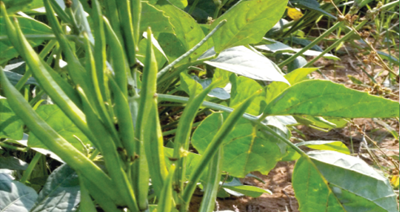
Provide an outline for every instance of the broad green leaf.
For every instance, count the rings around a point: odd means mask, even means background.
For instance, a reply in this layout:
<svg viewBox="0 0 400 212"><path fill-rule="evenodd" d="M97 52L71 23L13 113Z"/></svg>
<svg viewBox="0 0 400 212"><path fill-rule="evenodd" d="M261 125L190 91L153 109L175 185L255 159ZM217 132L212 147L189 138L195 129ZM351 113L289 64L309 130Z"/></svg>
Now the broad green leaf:
<svg viewBox="0 0 400 212"><path fill-rule="evenodd" d="M189 95L192 93L193 89L196 89L196 94L198 94L206 88L211 84L213 80L208 78L209 79L200 79L198 76L194 75L190 75L185 72L184 72L180 74L180 84L179 88L184 91ZM223 100L226 100L230 98L230 94L223 88L218 87L213 89L206 96L213 97ZM195 83L200 84L195 87L194 86Z"/></svg>
<svg viewBox="0 0 400 212"><path fill-rule="evenodd" d="M43 0L34 0L25 7L24 6L23 12L29 13L32 12L38 13L37 12L41 13L45 13L44 5Z"/></svg>
<svg viewBox="0 0 400 212"><path fill-rule="evenodd" d="M260 188L259 187L244 185L236 178L234 178L231 182L225 183L221 186L225 189L224 190L233 195L238 196L244 196L242 195L253 197L255 198L260 196L264 193L272 194L273 193L269 190ZM239 193L239 195L237 194L235 193ZM233 191L235 192L230 192Z"/></svg>
<svg viewBox="0 0 400 212"><path fill-rule="evenodd" d="M152 6L149 2L143 1L142 2L142 7L140 25L140 31L141 33L146 31L148 27L151 27L152 31L156 36L160 33L170 33L174 34L174 30L169 18L163 11L158 9L153 5Z"/></svg>
<svg viewBox="0 0 400 212"><path fill-rule="evenodd" d="M36 111L40 117L44 120L59 134L63 137L69 142L76 148L84 153L86 151L82 144L86 145L92 143L88 139L70 119L60 110L58 106L54 105L45 105L39 107ZM29 147L47 148L32 132L29 136L28 143Z"/></svg>
<svg viewBox="0 0 400 212"><path fill-rule="evenodd" d="M184 72L180 74L180 83L181 83L178 88L183 91L190 95L194 93L197 95L203 91L203 89L202 87L192 76L185 72Z"/></svg>
<svg viewBox="0 0 400 212"><path fill-rule="evenodd" d="M330 117L355 118L364 117L364 118L375 117L379 117L383 118L390 117L399 117L399 103L391 100L385 99L381 97L369 95L369 94L347 88L343 85L337 84L330 81L320 80L307 80L294 85L287 89L266 106L265 113L272 115L308 115Z"/></svg>
<svg viewBox="0 0 400 212"><path fill-rule="evenodd" d="M242 45L252 44L260 42L265 34L280 20L287 6L287 0L278 1L274 0L242 0L231 8L216 20L214 22L211 28L213 28L225 18L228 22L223 26L213 35L213 39L215 46L215 51L219 53L226 48Z"/></svg>
<svg viewBox="0 0 400 212"><path fill-rule="evenodd" d="M205 62L205 63L212 66L228 71L247 77L252 79L266 81L279 81L283 82L288 83L288 82L280 72L279 68L271 61L267 58L243 46L238 46L236 47L230 48L223 51L219 54L217 58ZM216 54L213 47L206 52L198 59L201 59L211 57Z"/></svg>
<svg viewBox="0 0 400 212"><path fill-rule="evenodd" d="M28 166L28 165L26 162L19 159L15 157L9 156L0 156L0 169L4 169L19 170L26 170Z"/></svg>
<svg viewBox="0 0 400 212"><path fill-rule="evenodd" d="M231 95L231 99L229 105L229 107L234 108L241 104L244 100L248 98L248 96L254 93L258 90L262 89L262 86L260 85L255 81L246 77L231 75L230 79L232 84ZM262 112L260 108L260 104L263 99L263 95L260 95L254 99L248 108L247 107L246 113L248 113L254 115L258 115Z"/></svg>
<svg viewBox="0 0 400 212"><path fill-rule="evenodd" d="M301 48L293 48L285 44L278 41L272 40L273 39L268 39L268 41L272 42L271 44L257 45L254 47L262 50L269 51L274 53L283 52L296 52L296 53L302 50ZM312 50L308 50L304 52L303 55L308 56L318 56L323 52ZM337 56L327 53L322 56L325 58L335 60L341 60ZM268 38L263 38L266 39Z"/></svg>
<svg viewBox="0 0 400 212"><path fill-rule="evenodd" d="M300 68L295 70L294 70L289 73L285 75L285 78L290 82L288 83L292 84L292 85L302 81L306 80L308 75L317 70L319 69L317 68Z"/></svg>
<svg viewBox="0 0 400 212"><path fill-rule="evenodd" d="M3 3L5 3L7 10L8 13L11 13L16 12L21 10L31 3L34 0L2 0Z"/></svg>
<svg viewBox="0 0 400 212"><path fill-rule="evenodd" d="M256 198L260 196L265 193L271 194L273 193L269 191L264 189L253 186L242 185L240 186L224 186L222 187L226 190L228 189L242 194L244 194L240 196L247 196L251 197Z"/></svg>
<svg viewBox="0 0 400 212"><path fill-rule="evenodd" d="M23 123L13 111L9 105L6 99L0 97L0 137L12 138L13 139L17 140L22 138L23 136Z"/></svg>
<svg viewBox="0 0 400 212"><path fill-rule="evenodd" d="M8 174L0 173L0 208L1 212L28 212L33 206L38 196L36 192L33 188L27 186L17 181L13 181Z"/></svg>
<svg viewBox="0 0 400 212"><path fill-rule="evenodd" d="M175 31L175 35L168 33L161 33L158 37L158 41L165 52L169 58L170 61L172 61L193 47L204 38L204 34L200 26L190 15L176 7L171 4L165 0L159 0L155 6L159 9L165 12L165 15L169 17ZM198 57L209 48L211 48L206 45L204 45L198 49L189 56L194 59Z"/></svg>
<svg viewBox="0 0 400 212"><path fill-rule="evenodd" d="M23 75L20 74L19 70L23 70L22 71L23 74L25 71L25 62L17 62L17 63L6 65L4 69L4 73L5 73L7 77L13 85L16 85ZM25 84L29 84L38 85L37 81L32 77L30 77Z"/></svg>
<svg viewBox="0 0 400 212"><path fill-rule="evenodd" d="M358 158L332 151L314 151L309 153L311 160L302 157L296 164L293 174L293 186L300 206L299 210L308 212L331 211L372 211L376 212L385 211L393 212L397 211L396 195L393 191L388 180L363 161Z"/></svg>
<svg viewBox="0 0 400 212"><path fill-rule="evenodd" d="M301 8L305 8L317 11L323 14L324 14L329 17L336 19L336 17L321 8L319 2L316 0L293 0L290 2L295 3L299 4L297 6Z"/></svg>
<svg viewBox="0 0 400 212"><path fill-rule="evenodd" d="M41 148L30 148L42 154L43 155L48 156L53 159L59 161L61 163L65 163L61 158L49 150ZM28 135L24 133L23 136L24 137L20 140L15 140L14 142L26 147L28 147L28 141L29 135Z"/></svg>
<svg viewBox="0 0 400 212"><path fill-rule="evenodd" d="M188 5L188 1L186 0L169 0L170 3L181 9L183 9Z"/></svg>
<svg viewBox="0 0 400 212"><path fill-rule="evenodd" d="M282 156L279 145L275 138L271 136L267 138L259 135L259 129L251 124L252 123L245 119L240 119L235 126L230 134L226 138L223 143L224 153L222 170L228 172L231 176L240 177L244 177L249 173L253 171L259 171L263 174L267 174L273 168ZM201 155L205 150L215 134L216 134L218 127L218 114L212 114L205 119L198 127L194 133L192 139L192 143L197 150L198 150Z"/></svg>
<svg viewBox="0 0 400 212"><path fill-rule="evenodd" d="M329 150L338 152L349 155L350 153L349 149L347 147L343 142L339 141L324 141L318 140L320 141L308 141L304 142L296 143L296 146L306 146L309 148L317 150Z"/></svg>
<svg viewBox="0 0 400 212"><path fill-rule="evenodd" d="M25 34L39 34L37 35L46 34L51 34L52 30L46 25L41 22L29 18L18 16L16 17L18 21L22 31ZM0 40L0 63L1 63L17 56L18 56L18 54L14 47L12 46L10 41L6 40L2 40L1 42ZM3 17L0 17L0 36L6 36L6 31L4 19ZM33 40L28 41L32 46L33 47L40 45L43 41L44 40L37 39Z"/></svg>
<svg viewBox="0 0 400 212"><path fill-rule="evenodd" d="M58 212L75 211L80 201L80 189L78 177L77 173L71 168L67 165L62 165L52 172L43 188L40 192L36 203L34 207L31 211L32 212L49 211Z"/></svg>
<svg viewBox="0 0 400 212"><path fill-rule="evenodd" d="M195 167L196 167L197 163L200 161L201 157L200 155L194 153L188 152L186 163L186 173L185 175L186 179L189 179L190 175ZM173 149L169 148L164 148L165 159L167 164L167 167L170 167L172 165L173 159L172 161L173 155ZM208 168L203 171L200 181L203 182L207 179L206 173L208 173Z"/></svg>

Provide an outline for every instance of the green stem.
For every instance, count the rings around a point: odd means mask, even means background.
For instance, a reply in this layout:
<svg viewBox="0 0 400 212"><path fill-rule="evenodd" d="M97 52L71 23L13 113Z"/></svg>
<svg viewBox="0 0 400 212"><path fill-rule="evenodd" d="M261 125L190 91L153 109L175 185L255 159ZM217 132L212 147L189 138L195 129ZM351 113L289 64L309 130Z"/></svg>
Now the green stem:
<svg viewBox="0 0 400 212"><path fill-rule="evenodd" d="M30 176L37 163L41 157L42 155L40 153L36 152L34 157L30 163L27 169L25 170L21 179L20 182L25 184L28 179Z"/></svg>
<svg viewBox="0 0 400 212"><path fill-rule="evenodd" d="M23 76L18 82L15 86L17 90L21 90L22 88L28 80L32 75L32 73L29 69L29 66L27 66L27 70L25 72ZM44 48L40 53L39 56L41 59L45 59L44 58L56 44L58 42L55 40L51 40Z"/></svg>
<svg viewBox="0 0 400 212"><path fill-rule="evenodd" d="M199 2L199 0L195 0L191 6L188 12L188 14L192 15L193 12Z"/></svg>
<svg viewBox="0 0 400 212"><path fill-rule="evenodd" d="M258 119L258 117L245 113L244 113L242 117L246 119L257 125L269 133L267 133L263 131L262 132L267 134L269 136L271 134L294 149L297 152L301 155L304 156L308 157L304 151L303 151L295 145L289 140L276 133L273 129L268 126L261 123ZM185 97L169 95L165 94L158 94L158 98L160 102L163 101L167 101L183 103L187 103L189 100L189 98ZM206 101L202 102L202 106L212 109L217 110L219 110L230 113L234 110L232 108L228 107L218 104Z"/></svg>
<svg viewBox="0 0 400 212"><path fill-rule="evenodd" d="M344 36L340 39L335 42L323 51L321 54L314 58L305 65L304 67L308 67L313 65L313 63L323 56L326 53L330 51L338 45L343 42L350 38L350 37L354 35L355 32L356 31L352 30L349 32ZM355 28L357 30L364 26L368 21L367 19L363 21Z"/></svg>
<svg viewBox="0 0 400 212"><path fill-rule="evenodd" d="M25 38L28 40L53 40L57 39L55 34L24 34ZM83 38L82 37L75 35L65 35L67 39L71 40L75 40ZM0 35L0 41L4 41L8 40L8 36L6 35Z"/></svg>
<svg viewBox="0 0 400 212"><path fill-rule="evenodd" d="M206 36L196 45L191 49L179 57L171 63L164 68L158 72L157 76L157 80L160 82L164 81L162 79L162 78L169 70L170 69L178 63L190 55L203 45L209 39L210 39L213 34L226 23L226 20L222 20L210 33Z"/></svg>
<svg viewBox="0 0 400 212"><path fill-rule="evenodd" d="M281 63L278 66L281 68L294 60L303 53L311 48L322 40L327 36L329 35L335 30L343 24L343 22L339 22L326 31L321 35L305 47L303 48L298 52ZM321 53L320 56L321 56L325 55Z"/></svg>

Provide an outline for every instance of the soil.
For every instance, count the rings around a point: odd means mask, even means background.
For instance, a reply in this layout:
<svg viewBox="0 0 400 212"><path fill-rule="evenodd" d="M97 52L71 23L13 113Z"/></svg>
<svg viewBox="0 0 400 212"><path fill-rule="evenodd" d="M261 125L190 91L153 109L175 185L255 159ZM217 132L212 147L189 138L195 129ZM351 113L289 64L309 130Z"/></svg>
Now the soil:
<svg viewBox="0 0 400 212"><path fill-rule="evenodd" d="M345 128L339 129L334 129L328 132L319 131L309 127L303 126L298 126L298 128L305 136L304 140L335 140L344 142L347 145L354 156L358 156L363 159L369 164L390 174L398 174L398 170L395 169L390 161L391 156L399 156L399 141L394 138L385 128L371 119L353 119L353 125L349 124ZM257 198L245 197L218 199L216 206L215 211L222 211L227 210L237 212L298 212L299 207L292 186L291 179L295 161L291 162L279 162L275 168L267 175L263 175L257 172L251 173L262 179L266 183L264 184L253 178L248 178L242 179L242 183L270 190L274 194L264 194ZM363 65L361 61L368 56L357 56L356 52L346 49L350 54L340 55L341 61L336 61L321 59L314 64L315 67L321 67L322 75L316 72L312 74L312 78L323 79L328 79L343 84L348 87L377 95L380 92L371 86L360 86L356 85L349 79L348 74L364 82L369 82L368 76L360 69L361 65L371 76L381 71L380 66ZM398 82L396 86L391 88L392 92L382 96L398 101L399 97ZM190 211L198 211L201 200L201 196L195 196L192 201ZM397 120L393 119L388 119L384 121L399 133L399 124ZM376 142L382 151L380 151L357 129L357 125L371 139ZM368 142L368 149L372 150L375 161L368 153L365 145L359 146L366 141ZM382 83L384 77L378 77L377 82ZM387 76L388 72L384 71L380 76ZM302 137L294 132L293 135L297 137ZM394 71L398 73L398 66Z"/></svg>

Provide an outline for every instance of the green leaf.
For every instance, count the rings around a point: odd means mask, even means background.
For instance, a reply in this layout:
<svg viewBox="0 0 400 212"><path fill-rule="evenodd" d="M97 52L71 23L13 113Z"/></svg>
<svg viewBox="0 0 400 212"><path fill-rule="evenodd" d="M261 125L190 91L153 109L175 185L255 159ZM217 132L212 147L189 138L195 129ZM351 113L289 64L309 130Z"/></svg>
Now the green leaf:
<svg viewBox="0 0 400 212"><path fill-rule="evenodd" d="M309 9L314 10L323 14L324 14L329 17L336 19L336 17L324 10L320 8L320 4L315 0L295 0L290 2L297 3L300 8L305 8Z"/></svg>
<svg viewBox="0 0 400 212"><path fill-rule="evenodd" d="M377 51L377 53L382 57L380 58L385 59L397 65L398 67L400 64L400 62L398 58L391 54L386 53L381 51Z"/></svg>
<svg viewBox="0 0 400 212"><path fill-rule="evenodd" d="M243 185L237 178L234 178L231 182L225 183L221 186L225 189L224 190L233 195L238 196L243 196L243 195L248 196L253 197L255 198L260 196L264 193L272 194L272 192L270 190L264 189L258 187L252 186ZM236 194L236 192L240 193L241 195ZM233 192L230 191L235 191Z"/></svg>
<svg viewBox="0 0 400 212"><path fill-rule="evenodd" d="M259 171L263 174L267 174L276 164L282 156L280 149L276 140L272 135L268 138L259 135L259 129L251 124L247 119L240 119L235 126L232 131L223 142L224 148L223 153L223 161L222 170L228 172L231 176L240 177L244 177L249 173L253 171ZM194 133L192 139L192 143L201 155L205 151L209 143L218 130L218 118L219 114L212 114L205 119L198 127Z"/></svg>
<svg viewBox="0 0 400 212"><path fill-rule="evenodd" d="M284 76L280 72L279 68L271 61L267 58L262 55L255 52L243 46L238 46L236 47L230 48L223 51L214 59L205 62L206 64L228 71L247 77L252 79L266 81L279 81L283 82L288 83ZM203 54L199 59L211 57L215 55L216 53L213 48Z"/></svg>
<svg viewBox="0 0 400 212"><path fill-rule="evenodd" d="M86 150L82 145L82 143L86 145L92 143L88 139L70 119L60 110L58 106L54 105L45 105L39 107L36 111L40 117L44 120L59 134L63 137L76 148L84 153ZM47 148L32 132L29 136L28 143L29 147Z"/></svg>
<svg viewBox="0 0 400 212"><path fill-rule="evenodd" d="M331 117L354 118L365 117L363 118L375 117L379 117L383 118L388 117L399 117L399 103L397 102L347 88L343 85L337 84L330 81L320 80L307 80L294 85L287 89L266 106L265 113L272 115L307 115Z"/></svg>
<svg viewBox="0 0 400 212"><path fill-rule="evenodd" d="M23 123L13 111L9 105L6 99L2 99L0 96L0 137L12 138L13 139L17 140L22 139L23 135Z"/></svg>
<svg viewBox="0 0 400 212"><path fill-rule="evenodd" d="M13 181L8 174L0 173L0 208L2 212L28 212L33 206L38 196L36 192L33 188L27 186L17 181Z"/></svg>
<svg viewBox="0 0 400 212"><path fill-rule="evenodd" d="M322 141L318 140L320 141L309 141L297 143L296 146L306 146L309 148L317 150L329 150L339 152L345 154L350 155L350 152L346 145L343 142L339 141Z"/></svg>
<svg viewBox="0 0 400 212"><path fill-rule="evenodd" d="M226 19L227 23L213 35L213 39L215 46L215 51L219 53L226 48L242 45L252 44L260 42L265 34L280 20L286 8L287 0L280 1L272 0L242 0L217 19L212 25L211 29L212 29L223 20Z"/></svg>
<svg viewBox="0 0 400 212"><path fill-rule="evenodd" d="M152 31L156 36L160 33L170 33L174 34L175 33L171 22L170 23L170 18L161 10L157 9L153 4L152 6L149 2L143 1L142 2L142 7L140 25L140 30L141 34L146 31L148 27L151 27Z"/></svg>
<svg viewBox="0 0 400 212"><path fill-rule="evenodd" d="M33 212L48 211L60 212L75 211L80 201L80 189L78 177L77 173L71 168L67 165L63 165L58 168L52 172L43 188L40 192L36 203L34 207L31 211Z"/></svg>
<svg viewBox="0 0 400 212"><path fill-rule="evenodd" d="M19 170L26 170L28 166L28 165L26 162L19 159L15 157L10 156L4 157L5 156L0 156L0 169L4 169Z"/></svg>
<svg viewBox="0 0 400 212"><path fill-rule="evenodd" d="M293 186L300 206L299 210L308 212L331 211L372 211L376 212L385 211L393 212L397 211L396 195L393 191L388 180L363 161L358 158L332 151L316 151L308 153L311 159L301 158L296 164L293 174Z"/></svg>
<svg viewBox="0 0 400 212"><path fill-rule="evenodd" d="M202 40L205 36L200 26L190 15L176 7L171 4L165 0L159 0L155 6L159 9L165 12L165 13L170 19L170 21L174 27L175 35L168 33L161 33L158 38L158 41L165 52L169 58L169 62L174 60L193 47ZM203 45L193 53L190 56L190 58L197 58L210 47L206 45Z"/></svg>
<svg viewBox="0 0 400 212"><path fill-rule="evenodd" d="M170 3L181 9L183 9L188 5L188 1L186 0L169 0Z"/></svg>
<svg viewBox="0 0 400 212"><path fill-rule="evenodd" d="M22 75L17 71L22 70L24 73L25 71L25 62L17 62L17 63L6 65L4 69L4 72L7 77L13 85L16 85L23 75ZM29 84L38 85L37 81L32 77L30 77L25 84Z"/></svg>
<svg viewBox="0 0 400 212"><path fill-rule="evenodd" d="M39 35L44 34L52 34L52 30L46 25L41 22L35 20L30 18L22 17L18 16L16 17L18 21L22 31L25 34L35 34ZM2 40L1 42L0 40L0 63L1 63L10 59L14 57L18 56L18 54L14 47L12 46L10 41L6 40ZM6 36L6 31L4 17L0 17L0 36ZM43 41L44 40L37 39L33 40L28 41L32 46L33 47L40 45Z"/></svg>
<svg viewBox="0 0 400 212"><path fill-rule="evenodd" d="M278 41L272 40L273 39L264 38L271 42L271 44L257 45L254 47L262 50L269 51L274 53L289 52L298 52L302 50L301 48L293 48L285 44ZM310 56L318 56L323 52L312 50L307 50L301 55ZM322 56L325 58L335 60L341 60L337 56L327 53Z"/></svg>
<svg viewBox="0 0 400 212"><path fill-rule="evenodd" d="M34 0L1 0L5 3L7 10L7 12L10 13L16 12L22 10L24 8Z"/></svg>
<svg viewBox="0 0 400 212"><path fill-rule="evenodd" d="M197 164L200 161L201 157L201 156L197 154L189 152L186 159L186 171L185 175L184 175L186 179L189 179L190 176ZM164 148L165 159L166 161L167 167L169 167L172 165L173 161L169 159L173 158L173 152L174 150L170 148ZM208 173L208 168L204 170L201 178L200 181L203 182L207 179L206 173Z"/></svg>
<svg viewBox="0 0 400 212"><path fill-rule="evenodd" d="M258 90L262 89L262 86L260 85L255 81L246 77L231 75L230 79L231 79L232 86L231 93L231 99L228 107L235 108L242 102L246 99L247 99L249 95L254 93ZM261 113L260 108L260 104L263 99L263 95L260 95L254 99L248 108L247 107L246 113L247 113L254 115L258 115Z"/></svg>

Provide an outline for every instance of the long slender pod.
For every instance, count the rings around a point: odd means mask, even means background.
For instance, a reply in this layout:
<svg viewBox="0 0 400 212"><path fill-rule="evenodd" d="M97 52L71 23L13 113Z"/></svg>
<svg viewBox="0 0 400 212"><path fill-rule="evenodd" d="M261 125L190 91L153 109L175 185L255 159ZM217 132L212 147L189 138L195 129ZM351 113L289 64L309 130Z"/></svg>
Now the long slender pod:
<svg viewBox="0 0 400 212"><path fill-rule="evenodd" d="M170 212L173 208L173 199L172 184L174 173L176 168L174 164L170 167L169 173L165 182L162 189L159 202L158 201L157 211L168 212Z"/></svg>
<svg viewBox="0 0 400 212"><path fill-rule="evenodd" d="M141 13L142 9L141 0L131 0L131 5L130 3L131 8L132 20L133 29L134 37L134 43L137 44L139 43L140 29ZM138 45L136 45L135 48L136 52L138 49ZM132 63L134 63L137 61L130 61L130 64L133 65Z"/></svg>
<svg viewBox="0 0 400 212"><path fill-rule="evenodd" d="M49 0L44 0L44 5L46 9L47 19L48 19L53 31L56 36L61 48L63 51L66 58L67 64L68 62L67 68L70 75L75 84L80 85L88 96L93 96L94 94L93 90L89 84L87 80L88 79L86 70L81 64L79 60L73 51L66 36L63 34L61 26L57 20L55 13L53 8L49 2Z"/></svg>
<svg viewBox="0 0 400 212"><path fill-rule="evenodd" d="M60 108L77 126L83 133L85 133L90 140L94 138L92 133L89 129L85 120L85 116L78 106L69 98L71 94L67 96L67 94L54 79L53 76L59 76L48 70L49 66L41 60L33 49L23 35L16 19L14 19L14 24L15 28L9 25L10 22L6 22L6 27L8 35L13 42L20 43L20 50L23 51L23 56L25 60L29 65L35 78L46 92L52 99ZM6 13L3 3L1 7L3 14L7 14ZM5 20L9 17L5 15Z"/></svg>
<svg viewBox="0 0 400 212"><path fill-rule="evenodd" d="M113 140L117 146L118 147L122 147L118 134L114 126L114 123L109 114L105 106L103 97L101 93L100 88L99 81L98 81L94 57L91 49L89 40L86 33L84 33L85 40L86 56L87 63L86 64L88 71L89 69L90 80L89 80L91 85L94 90L93 92L94 92L93 98L94 98L96 102L94 103L89 100L91 104L92 104L94 108L93 109L99 114L101 118L100 118L107 128L107 130L111 133Z"/></svg>
<svg viewBox="0 0 400 212"><path fill-rule="evenodd" d="M128 158L132 161L134 160L135 143L138 142L135 138L133 122L132 122L130 109L129 104L127 98L126 98L118 85L117 81L111 76L109 76L110 82L110 87L113 91L115 106L115 111L118 121L118 126L120 134L121 142L127 153Z"/></svg>
<svg viewBox="0 0 400 212"><path fill-rule="evenodd" d="M219 149L215 155L213 157L209 165L208 172L208 174L206 184L204 190L204 195L201 204L199 212L213 212L215 204L212 203L216 201L221 175L222 160L223 152L223 148L219 146ZM220 125L222 125L223 120L223 116L221 113L220 115Z"/></svg>
<svg viewBox="0 0 400 212"><path fill-rule="evenodd" d="M41 141L46 147L57 155L75 170L82 173L86 178L96 185L113 200L119 200L120 196L113 188L114 183L112 181L102 170L73 146L55 131L35 112L29 104L19 92L19 91L14 88L8 80L4 73L2 68L0 66L0 78L3 90L11 107L21 120L23 120L26 125Z"/></svg>
<svg viewBox="0 0 400 212"><path fill-rule="evenodd" d="M117 35L112 28L109 22L106 18L103 18L104 23L105 25L106 37L107 43L108 43L110 47L111 53L112 64L115 75L115 79L122 92L127 99L128 96L127 90L128 84L128 77L130 70L129 71L129 66L126 60L125 53L122 45Z"/></svg>
<svg viewBox="0 0 400 212"><path fill-rule="evenodd" d="M139 211L135 196L132 187L124 170L124 164L121 160L119 153L118 155L117 147L113 141L112 143L112 137L105 128L94 112L93 106L90 105L90 103L82 90L78 86L78 91L80 91L81 97L83 102L84 110L86 114L87 121L91 130L96 133L95 134L101 147L102 152L106 165L108 171L116 187L116 188L131 211Z"/></svg>
<svg viewBox="0 0 400 212"><path fill-rule="evenodd" d="M199 94L196 97L193 93L180 118L176 134L174 143L175 143L174 149L173 160L176 160L177 169L174 180L174 185L179 196L183 190L185 178L186 166L186 155L188 154L189 142L189 138L192 130L193 122L202 103L206 97L209 92L216 86L219 80L216 80Z"/></svg>
<svg viewBox="0 0 400 212"><path fill-rule="evenodd" d="M129 64L135 64L136 62L136 49L135 47L138 43L138 39L135 39L132 21L132 16L130 4L136 2L134 1L132 2L128 0L118 0L117 3L118 10L120 19L123 20L121 24L123 35L125 39L126 50L129 62ZM136 17L136 14L132 14L135 15Z"/></svg>
<svg viewBox="0 0 400 212"><path fill-rule="evenodd" d="M233 111L228 117L221 127L221 128L214 137L203 154L200 160L196 166L191 174L187 185L182 196L184 205L180 206L180 212L187 211L191 198L203 171L212 159L213 157L219 150L225 137L229 134L238 121L242 116L248 107L251 103L253 99L261 93L261 90L248 98Z"/></svg>

